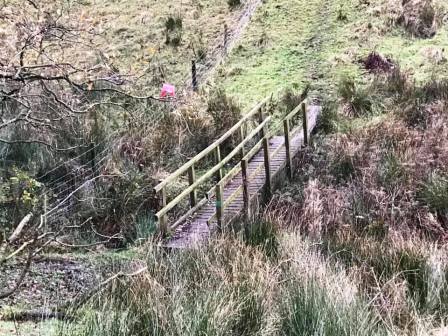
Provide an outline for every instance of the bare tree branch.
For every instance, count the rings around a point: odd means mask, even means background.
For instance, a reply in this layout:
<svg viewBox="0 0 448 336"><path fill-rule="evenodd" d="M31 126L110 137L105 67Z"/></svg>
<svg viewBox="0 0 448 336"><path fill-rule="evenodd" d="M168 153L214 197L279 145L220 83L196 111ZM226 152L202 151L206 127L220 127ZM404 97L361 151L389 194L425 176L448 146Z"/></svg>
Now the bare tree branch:
<svg viewBox="0 0 448 336"><path fill-rule="evenodd" d="M3 292L0 292L0 299L3 299L9 297L15 293L18 290L26 276L30 268L32 262L33 254L33 252L31 248L25 263L25 264L22 269L19 277L16 281L14 286L10 289Z"/></svg>

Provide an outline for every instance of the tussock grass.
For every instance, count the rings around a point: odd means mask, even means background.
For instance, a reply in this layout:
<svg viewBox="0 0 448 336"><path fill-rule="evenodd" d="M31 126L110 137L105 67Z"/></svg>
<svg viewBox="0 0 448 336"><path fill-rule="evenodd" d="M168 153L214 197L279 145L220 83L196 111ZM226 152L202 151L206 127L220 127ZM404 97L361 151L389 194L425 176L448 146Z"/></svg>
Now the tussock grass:
<svg viewBox="0 0 448 336"><path fill-rule="evenodd" d="M432 210L441 215L446 217L448 214L448 180L446 176L444 176L434 173L422 184L419 194L421 201L428 206Z"/></svg>
<svg viewBox="0 0 448 336"><path fill-rule="evenodd" d="M101 295L92 299L84 308L79 327L69 328L61 334L81 335L291 335L383 335L386 329L372 307L359 294L353 281L347 277L342 269L326 263L314 250L311 244L295 233L279 236L278 259L269 259L261 248L248 246L237 238L227 237L212 241L210 245L199 250L181 251L168 254L151 246L147 254L148 271L126 281L117 281Z"/></svg>
<svg viewBox="0 0 448 336"><path fill-rule="evenodd" d="M344 111L347 116L359 118L360 117L372 115L374 113L378 110L377 103L374 99L378 99L372 91L367 88L362 87L351 78L343 77L340 82L338 88L338 94L341 99L344 105Z"/></svg>

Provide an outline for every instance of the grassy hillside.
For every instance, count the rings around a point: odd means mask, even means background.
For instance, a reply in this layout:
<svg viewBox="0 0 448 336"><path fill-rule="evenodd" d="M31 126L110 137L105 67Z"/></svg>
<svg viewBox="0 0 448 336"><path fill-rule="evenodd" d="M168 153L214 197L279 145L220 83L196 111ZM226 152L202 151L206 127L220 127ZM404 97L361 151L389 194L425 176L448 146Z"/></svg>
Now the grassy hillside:
<svg viewBox="0 0 448 336"><path fill-rule="evenodd" d="M229 93L236 95L245 106L252 104L271 92L281 88L294 88L301 89L309 82L322 96L334 93L335 85L343 74L362 75L364 71L360 68L359 61L373 50L389 55L413 75L415 79L421 81L429 78L434 74L446 77L447 69L443 61L445 49L448 45L448 31L443 23L439 24L436 35L428 40L413 36L396 23L400 15L400 1L376 0L371 1L319 0L304 1L282 0L280 1L267 1L258 11L250 27L228 61L222 68L216 81L222 84ZM434 1L439 16L437 20L443 20L446 4L442 1Z"/></svg>
<svg viewBox="0 0 448 336"><path fill-rule="evenodd" d="M213 0L209 1L186 0L182 1L170 0L163 3L155 0L141 1L134 0L124 1L88 0L90 1L80 1L73 7L73 11L80 21L93 28L100 35L97 42L104 52L104 56L117 68L136 77L141 76L140 81L146 89L158 93L160 84L165 81L182 87L189 78L192 59L200 59L205 62L208 53L218 46L224 40L224 25L232 25L238 18L243 7L232 8L224 1ZM202 67L200 61L198 67Z"/></svg>

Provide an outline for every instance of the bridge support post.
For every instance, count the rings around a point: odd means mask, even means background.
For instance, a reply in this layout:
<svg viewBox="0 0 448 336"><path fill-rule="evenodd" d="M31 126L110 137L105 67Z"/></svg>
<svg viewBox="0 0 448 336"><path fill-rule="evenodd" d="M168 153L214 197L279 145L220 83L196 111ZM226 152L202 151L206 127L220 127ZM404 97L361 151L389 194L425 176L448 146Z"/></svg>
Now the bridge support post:
<svg viewBox="0 0 448 336"><path fill-rule="evenodd" d="M192 87L194 92L197 92L198 90L197 74L196 61L194 60L192 60L192 71L191 69L192 75Z"/></svg>
<svg viewBox="0 0 448 336"><path fill-rule="evenodd" d="M302 107L303 125L303 132L304 144L306 147L309 143L308 121L307 111L306 100L302 103Z"/></svg>
<svg viewBox="0 0 448 336"><path fill-rule="evenodd" d="M293 176L293 170L291 154L290 141L290 124L288 118L283 121L285 141L286 161L287 174L289 179L291 180Z"/></svg>
<svg viewBox="0 0 448 336"><path fill-rule="evenodd" d="M216 164L219 164L221 161L221 153L219 144L216 148L215 155ZM216 175L216 179L217 177L218 182L222 180L223 176L223 171L221 167L217 172Z"/></svg>
<svg viewBox="0 0 448 336"><path fill-rule="evenodd" d="M240 140L242 143L245 139L245 132L244 128L245 124L241 125L240 130ZM246 153L245 147L243 146L241 150L241 156L243 159Z"/></svg>
<svg viewBox="0 0 448 336"><path fill-rule="evenodd" d="M270 160L270 158L269 138L265 135L263 139L263 143L264 161L266 180L266 193L267 197L271 197L272 193L271 169Z"/></svg>
<svg viewBox="0 0 448 336"><path fill-rule="evenodd" d="M223 192L221 183L218 183L215 188L216 198L216 209L217 227L219 232L222 232L223 209L224 204L223 203Z"/></svg>
<svg viewBox="0 0 448 336"><path fill-rule="evenodd" d="M195 183L196 179L195 169L194 164L188 169L189 186L193 185ZM197 191L195 190L193 190L190 195L190 205L192 209L197 203Z"/></svg>
<svg viewBox="0 0 448 336"><path fill-rule="evenodd" d="M229 35L228 28L227 24L224 24L224 34L223 47L224 55L228 54L227 53L228 37Z"/></svg>
<svg viewBox="0 0 448 336"><path fill-rule="evenodd" d="M157 218L159 226L160 233L161 233L163 237L166 236L166 235L168 231L168 224L167 215L165 214L161 216L159 217L161 218ZM161 207L162 209L166 206L167 202L166 189L164 186L161 191Z"/></svg>
<svg viewBox="0 0 448 336"><path fill-rule="evenodd" d="M244 158L241 162L242 172L243 193L243 197L244 207L243 212L244 210L244 216L246 222L250 217L250 196L249 191L248 170L248 160Z"/></svg>

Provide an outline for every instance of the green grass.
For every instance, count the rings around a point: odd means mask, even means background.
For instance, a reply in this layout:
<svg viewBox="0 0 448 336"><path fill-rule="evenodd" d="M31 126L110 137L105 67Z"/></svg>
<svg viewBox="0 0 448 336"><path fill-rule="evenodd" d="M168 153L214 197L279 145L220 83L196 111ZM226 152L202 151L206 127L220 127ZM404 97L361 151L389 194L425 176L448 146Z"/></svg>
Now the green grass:
<svg viewBox="0 0 448 336"><path fill-rule="evenodd" d="M285 301L283 305L284 318L282 322L282 335L301 336L307 336L320 335L324 336L349 335L387 335L386 330L377 326L380 324L378 318L366 307L364 302L355 300L348 305L338 301L331 297L329 292L317 285L318 281L312 280L305 282L293 282L289 284L288 292L284 293Z"/></svg>
<svg viewBox="0 0 448 336"><path fill-rule="evenodd" d="M360 5L359 1L295 0L281 0L279 1L267 1L260 7L238 46L218 73L217 81L223 83L228 92L238 97L245 107L250 106L272 92L282 88L302 88L309 82L318 95L334 93L339 79L343 76L360 77L365 72L357 62L373 50L390 56L399 63L419 81L428 80L435 72L446 78L448 71L444 63L434 64L428 55L428 50L448 48L448 31L442 27L433 39L420 39L411 37L402 28L388 25L386 14L376 15L375 11L384 1L380 0L370 1L371 7ZM348 19L342 21L338 17L341 10Z"/></svg>
<svg viewBox="0 0 448 336"><path fill-rule="evenodd" d="M311 82L313 88L319 88L328 83L332 76L329 59L347 43L340 34L344 29L337 20L336 12L341 1L328 1L322 0L304 1L283 0L279 1L268 1L260 8L243 38L239 47L235 49L227 63L221 71L221 75L224 80L226 89L233 94L237 95L244 105L250 105L264 96L280 88L303 88L307 82ZM266 40L260 47L260 37ZM349 73L353 69L346 69Z"/></svg>
<svg viewBox="0 0 448 336"><path fill-rule="evenodd" d="M419 197L422 202L426 205L433 211L441 215L448 215L448 177L435 173L433 173L421 187L419 193Z"/></svg>
<svg viewBox="0 0 448 336"><path fill-rule="evenodd" d="M169 254L155 248L150 248L147 257L148 271L142 275L131 279L117 281L101 295L93 298L81 312L80 323L72 329L68 328L64 335L104 336L109 335L195 335L199 336L230 335L384 335L386 328L373 308L355 289L355 284L345 275L343 270L329 264L313 251L313 246L294 232L279 236L278 257L274 259L268 258L263 247L252 247L235 238L227 237L212 241L210 245L197 250L179 251Z"/></svg>

